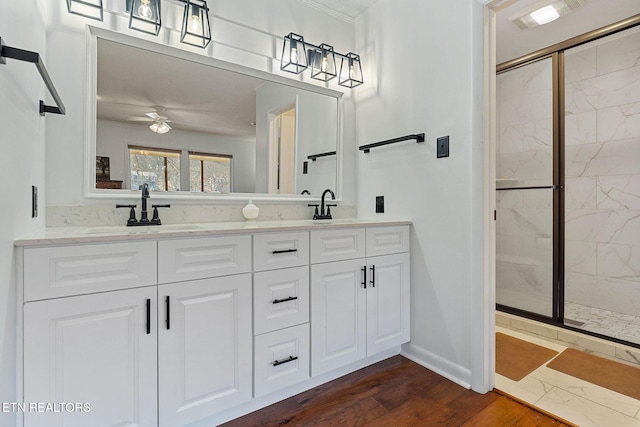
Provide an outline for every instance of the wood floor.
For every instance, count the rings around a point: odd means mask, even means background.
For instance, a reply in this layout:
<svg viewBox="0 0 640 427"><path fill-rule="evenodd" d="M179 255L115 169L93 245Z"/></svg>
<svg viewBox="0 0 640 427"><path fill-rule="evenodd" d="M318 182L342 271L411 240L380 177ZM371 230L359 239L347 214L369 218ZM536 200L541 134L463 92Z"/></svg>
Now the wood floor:
<svg viewBox="0 0 640 427"><path fill-rule="evenodd" d="M482 395L466 389L401 356L396 356L355 372L225 424L226 427L239 426L340 426L348 427L367 426L534 426L562 426L566 425L504 396L492 392Z"/></svg>

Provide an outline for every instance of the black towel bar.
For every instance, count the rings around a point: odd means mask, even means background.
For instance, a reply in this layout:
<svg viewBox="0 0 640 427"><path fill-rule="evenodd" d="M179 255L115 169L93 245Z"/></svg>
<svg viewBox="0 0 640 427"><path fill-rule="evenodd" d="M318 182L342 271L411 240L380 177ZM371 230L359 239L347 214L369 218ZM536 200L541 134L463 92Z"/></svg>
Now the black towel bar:
<svg viewBox="0 0 640 427"><path fill-rule="evenodd" d="M52 113L65 115L66 111L63 103L53 84L44 64L41 59L40 55L37 53L11 47L5 45L1 37L0 38L0 64L6 64L6 58L14 59L35 64L49 92L53 98L57 106L50 106L45 104L44 101L40 100L40 115L43 116L47 113Z"/></svg>
<svg viewBox="0 0 640 427"><path fill-rule="evenodd" d="M408 135L401 137L379 142L369 144L365 145L359 146L359 150L363 151L365 153L369 153L371 148L392 144L399 142L416 139L416 143L425 142L425 136L424 132L419 134L414 134Z"/></svg>

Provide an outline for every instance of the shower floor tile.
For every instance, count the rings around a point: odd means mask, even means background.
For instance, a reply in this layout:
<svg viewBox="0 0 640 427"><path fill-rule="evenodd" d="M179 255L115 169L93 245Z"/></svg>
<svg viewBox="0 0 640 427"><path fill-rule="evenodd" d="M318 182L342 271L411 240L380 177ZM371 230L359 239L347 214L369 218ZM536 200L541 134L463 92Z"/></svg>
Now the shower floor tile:
<svg viewBox="0 0 640 427"><path fill-rule="evenodd" d="M565 304L565 317L567 325L573 326L575 321L583 324L580 326L574 326L584 330L635 343L640 345L640 316L634 316L597 308L587 306L567 301Z"/></svg>

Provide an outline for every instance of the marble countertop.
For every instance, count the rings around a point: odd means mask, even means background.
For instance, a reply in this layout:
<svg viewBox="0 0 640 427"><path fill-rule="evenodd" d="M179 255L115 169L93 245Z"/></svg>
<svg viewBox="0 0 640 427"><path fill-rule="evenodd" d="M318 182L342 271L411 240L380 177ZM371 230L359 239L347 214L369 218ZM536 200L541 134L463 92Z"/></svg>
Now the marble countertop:
<svg viewBox="0 0 640 427"><path fill-rule="evenodd" d="M222 222L183 224L175 224L156 226L137 226L133 227L119 226L85 227L60 227L43 229L18 239L13 243L17 246L36 246L115 241L172 238L177 237L191 237L262 232L293 231L304 229L323 229L370 226L409 225L412 221L402 220L371 220L351 218L350 219L316 220L251 221L241 222Z"/></svg>

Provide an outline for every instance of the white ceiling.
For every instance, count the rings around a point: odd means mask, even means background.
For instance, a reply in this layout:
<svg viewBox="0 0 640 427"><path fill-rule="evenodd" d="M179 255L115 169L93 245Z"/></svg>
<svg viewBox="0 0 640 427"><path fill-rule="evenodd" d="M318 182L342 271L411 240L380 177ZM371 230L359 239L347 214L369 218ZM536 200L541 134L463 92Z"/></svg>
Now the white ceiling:
<svg viewBox="0 0 640 427"><path fill-rule="evenodd" d="M263 80L201 64L105 40L99 38L98 53L97 115L99 119L147 126L152 123L144 113L154 112L154 106L166 107L165 116L169 118L171 128L243 138L255 138L255 127L250 123L255 122L255 89L262 84Z"/></svg>
<svg viewBox="0 0 640 427"><path fill-rule="evenodd" d="M304 0L304 2L311 4L315 4L351 18L354 18L359 15L379 0Z"/></svg>
<svg viewBox="0 0 640 427"><path fill-rule="evenodd" d="M496 14L497 62L499 63L522 56L535 51L616 22L640 13L640 0L585 0L585 5L550 23L521 31L509 18L521 11L541 2L541 0L517 0L510 6Z"/></svg>

